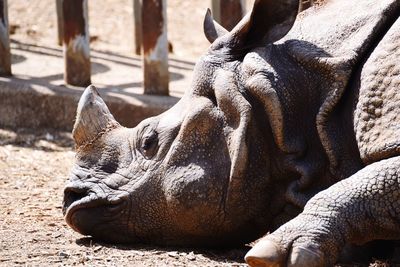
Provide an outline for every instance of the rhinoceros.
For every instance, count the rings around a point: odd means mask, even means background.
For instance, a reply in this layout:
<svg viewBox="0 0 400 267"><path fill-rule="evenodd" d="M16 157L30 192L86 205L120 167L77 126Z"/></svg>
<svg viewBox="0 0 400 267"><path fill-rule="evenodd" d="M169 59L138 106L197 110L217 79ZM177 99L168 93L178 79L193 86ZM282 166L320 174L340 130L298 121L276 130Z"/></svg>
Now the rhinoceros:
<svg viewBox="0 0 400 267"><path fill-rule="evenodd" d="M88 87L80 98L73 134L76 145L76 158L69 181L64 192L64 212L67 223L79 233L109 242L188 246L231 246L252 241L264 235L247 254L245 259L251 266L328 266L334 264L345 244L363 244L374 239L400 239L400 94L396 92L400 85L400 0L332 0L321 3L298 14L298 0L256 0L252 10L229 32L213 20L209 11L204 18L204 32L211 45L195 66L192 83L178 103L160 115L146 119L133 128L125 128L115 120L94 86Z"/></svg>

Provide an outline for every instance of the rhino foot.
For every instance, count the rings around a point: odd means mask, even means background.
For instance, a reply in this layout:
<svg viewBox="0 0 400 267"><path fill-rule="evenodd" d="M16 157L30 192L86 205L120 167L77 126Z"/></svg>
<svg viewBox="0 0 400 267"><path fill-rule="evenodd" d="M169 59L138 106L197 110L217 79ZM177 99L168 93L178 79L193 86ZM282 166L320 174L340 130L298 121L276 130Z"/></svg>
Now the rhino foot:
<svg viewBox="0 0 400 267"><path fill-rule="evenodd" d="M325 257L326 253L322 252L320 248L324 246L315 241L321 238L321 236L310 237L311 231L304 230L296 230L297 223L294 221L289 222L291 223L285 225L272 234L267 236L262 239L246 254L245 259L250 266L257 267L272 267L285 266L308 267L312 267L327 266L329 260ZM304 231L305 235L302 235L302 231Z"/></svg>
<svg viewBox="0 0 400 267"><path fill-rule="evenodd" d="M350 177L339 182L316 195L308 201L302 213L276 230L276 231L260 240L248 253L245 258L249 265L254 266L332 266L346 244L363 244L375 239L390 240L400 238L400 202L399 198L400 192L400 157L394 157L370 164Z"/></svg>
<svg viewBox="0 0 400 267"><path fill-rule="evenodd" d="M251 266L256 267L271 267L286 266L311 267L324 266L324 258L323 254L317 249L310 247L296 246L288 249L282 247L275 242L266 238L265 240L262 240L246 254L245 259L247 263ZM288 253L285 251L289 251Z"/></svg>

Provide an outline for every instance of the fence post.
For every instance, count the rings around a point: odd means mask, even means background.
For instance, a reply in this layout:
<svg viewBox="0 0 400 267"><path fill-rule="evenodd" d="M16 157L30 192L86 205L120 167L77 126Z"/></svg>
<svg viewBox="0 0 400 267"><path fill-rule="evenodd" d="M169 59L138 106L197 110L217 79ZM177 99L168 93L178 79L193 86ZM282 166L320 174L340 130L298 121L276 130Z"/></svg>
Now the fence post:
<svg viewBox="0 0 400 267"><path fill-rule="evenodd" d="M142 41L142 0L133 0L133 6L134 26L134 51L136 55L141 55Z"/></svg>
<svg viewBox="0 0 400 267"><path fill-rule="evenodd" d="M62 45L63 43L63 0L55 0L56 2L56 9L57 21L58 39L58 45Z"/></svg>
<svg viewBox="0 0 400 267"><path fill-rule="evenodd" d="M299 12L300 12L309 8L314 4L313 1L314 0L302 0L300 1Z"/></svg>
<svg viewBox="0 0 400 267"><path fill-rule="evenodd" d="M229 31L233 29L236 24L241 20L244 15L246 11L246 0L211 0L211 6L212 10L213 18L225 28Z"/></svg>
<svg viewBox="0 0 400 267"><path fill-rule="evenodd" d="M11 75L11 60L10 47L9 32L8 13L8 9L7 0L0 0L0 75L6 76Z"/></svg>
<svg viewBox="0 0 400 267"><path fill-rule="evenodd" d="M168 69L168 52L167 29L166 4L166 0L146 0L142 2L142 16L143 50L144 89L144 94L149 94L168 95L169 74Z"/></svg>
<svg viewBox="0 0 400 267"><path fill-rule="evenodd" d="M87 0L63 0L63 29L64 63L65 66L64 77L66 83L77 86L86 86L90 84L90 77L91 73L90 68L90 49L89 44L88 21L88 5Z"/></svg>

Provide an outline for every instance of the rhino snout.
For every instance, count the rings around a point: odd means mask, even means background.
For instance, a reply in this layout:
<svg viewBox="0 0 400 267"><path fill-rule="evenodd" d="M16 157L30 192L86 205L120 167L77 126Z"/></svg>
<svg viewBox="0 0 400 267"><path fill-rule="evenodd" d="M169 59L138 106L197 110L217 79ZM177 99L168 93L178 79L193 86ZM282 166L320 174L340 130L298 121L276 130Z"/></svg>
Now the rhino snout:
<svg viewBox="0 0 400 267"><path fill-rule="evenodd" d="M63 214L65 217L68 208L74 203L82 199L87 196L88 196L88 190L87 188L83 188L71 186L67 186L64 190L63 210Z"/></svg>
<svg viewBox="0 0 400 267"><path fill-rule="evenodd" d="M126 210L129 203L129 193L123 191L112 194L106 194L103 188L94 188L84 184L71 182L66 187L64 190L63 211L67 224L72 227L76 231L85 235L100 236L101 239L106 240L111 240L109 236L104 235L101 230L95 228L100 221L105 220L106 222L115 220L118 225L119 217L124 215L124 210Z"/></svg>

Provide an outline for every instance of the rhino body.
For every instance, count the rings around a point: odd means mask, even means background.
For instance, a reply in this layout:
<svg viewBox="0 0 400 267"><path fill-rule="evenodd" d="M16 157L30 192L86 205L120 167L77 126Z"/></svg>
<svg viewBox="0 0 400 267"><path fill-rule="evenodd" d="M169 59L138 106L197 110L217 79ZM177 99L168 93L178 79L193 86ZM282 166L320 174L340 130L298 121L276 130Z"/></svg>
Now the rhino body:
<svg viewBox="0 0 400 267"><path fill-rule="evenodd" d="M273 232L260 240L246 256L247 263L254 266L328 266L334 263L345 244L362 244L375 239L400 239L400 95L396 91L400 85L400 2L395 0L369 1L332 0L297 14L298 2L289 0L281 1L256 0L253 9L230 33L213 21L208 11L204 24L205 35L212 44L195 66L192 85L176 105L159 116L147 119L131 130L118 124L93 86L87 88L80 101L73 133L77 148L76 161L64 195L64 210L68 224L78 232L111 242L140 242L167 245L200 246L222 246L240 244L254 240L269 232Z"/></svg>

